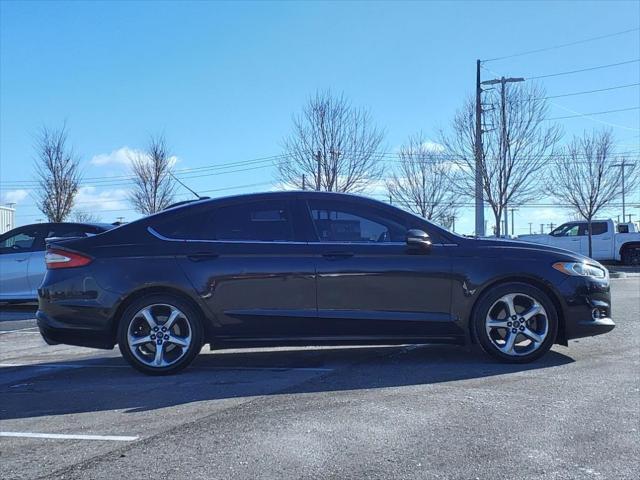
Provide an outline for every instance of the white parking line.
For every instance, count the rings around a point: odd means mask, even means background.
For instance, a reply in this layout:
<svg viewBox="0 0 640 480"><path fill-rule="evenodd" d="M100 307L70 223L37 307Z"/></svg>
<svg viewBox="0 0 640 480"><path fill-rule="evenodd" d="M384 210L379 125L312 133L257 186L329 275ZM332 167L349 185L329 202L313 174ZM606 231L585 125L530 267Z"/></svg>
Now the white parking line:
<svg viewBox="0 0 640 480"><path fill-rule="evenodd" d="M39 334L39 331L29 331L32 330L37 330L38 327L27 327L27 328L12 330L4 331L0 331L0 334L18 333L22 333Z"/></svg>
<svg viewBox="0 0 640 480"><path fill-rule="evenodd" d="M42 433L20 432L0 432L0 437L38 438L47 439L79 440L91 440L114 441L134 441L138 439L138 436L122 436L100 435L63 434Z"/></svg>

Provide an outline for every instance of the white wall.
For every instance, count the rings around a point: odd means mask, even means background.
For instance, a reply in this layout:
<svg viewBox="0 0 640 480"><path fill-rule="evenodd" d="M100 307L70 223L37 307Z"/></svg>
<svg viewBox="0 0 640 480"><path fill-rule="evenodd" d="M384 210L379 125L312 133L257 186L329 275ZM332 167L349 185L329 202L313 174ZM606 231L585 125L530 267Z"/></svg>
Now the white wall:
<svg viewBox="0 0 640 480"><path fill-rule="evenodd" d="M15 209L3 206L0 206L0 234L4 233L14 228L15 224Z"/></svg>

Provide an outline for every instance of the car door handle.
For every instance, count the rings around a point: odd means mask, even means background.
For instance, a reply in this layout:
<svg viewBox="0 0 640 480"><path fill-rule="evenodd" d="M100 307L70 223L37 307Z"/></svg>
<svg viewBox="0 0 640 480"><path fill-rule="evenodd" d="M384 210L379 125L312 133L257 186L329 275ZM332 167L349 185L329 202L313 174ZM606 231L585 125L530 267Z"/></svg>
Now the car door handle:
<svg viewBox="0 0 640 480"><path fill-rule="evenodd" d="M28 257L24 258L18 259L15 260L18 262L23 262L28 260Z"/></svg>
<svg viewBox="0 0 640 480"><path fill-rule="evenodd" d="M199 252L201 253L197 253L188 255L187 256L188 259L194 262L198 262L210 260L215 259L219 256L217 253L205 252Z"/></svg>
<svg viewBox="0 0 640 480"><path fill-rule="evenodd" d="M323 257L332 260L344 259L349 258L354 256L354 252L344 251L334 251L330 252L327 252L322 254Z"/></svg>

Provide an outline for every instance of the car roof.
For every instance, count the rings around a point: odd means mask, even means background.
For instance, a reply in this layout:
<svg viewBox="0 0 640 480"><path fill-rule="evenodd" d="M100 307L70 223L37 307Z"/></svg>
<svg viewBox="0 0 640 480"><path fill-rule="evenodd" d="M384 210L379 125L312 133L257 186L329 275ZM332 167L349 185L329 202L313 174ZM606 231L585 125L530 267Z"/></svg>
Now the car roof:
<svg viewBox="0 0 640 480"><path fill-rule="evenodd" d="M44 223L39 223L24 225L16 228L34 227L51 226L49 227L60 226L67 226L65 225L74 226L87 226L101 228L107 230L111 229L115 227L114 225L108 223L88 222L42 222Z"/></svg>

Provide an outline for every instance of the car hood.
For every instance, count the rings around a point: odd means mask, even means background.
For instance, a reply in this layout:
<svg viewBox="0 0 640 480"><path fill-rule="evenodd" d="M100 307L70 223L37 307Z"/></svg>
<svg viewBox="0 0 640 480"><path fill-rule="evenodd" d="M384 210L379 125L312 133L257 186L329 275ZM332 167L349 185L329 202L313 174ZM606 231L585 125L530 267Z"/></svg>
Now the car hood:
<svg viewBox="0 0 640 480"><path fill-rule="evenodd" d="M529 257L539 257L543 256L552 258L561 261L572 261L583 262L587 261L591 263L597 264L598 262L588 257L578 253L564 249L552 246L519 240L491 239L469 239L473 247L481 249L494 250L502 252L509 251L514 254Z"/></svg>

